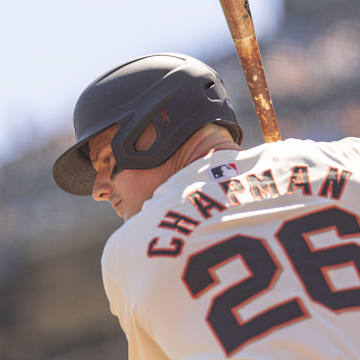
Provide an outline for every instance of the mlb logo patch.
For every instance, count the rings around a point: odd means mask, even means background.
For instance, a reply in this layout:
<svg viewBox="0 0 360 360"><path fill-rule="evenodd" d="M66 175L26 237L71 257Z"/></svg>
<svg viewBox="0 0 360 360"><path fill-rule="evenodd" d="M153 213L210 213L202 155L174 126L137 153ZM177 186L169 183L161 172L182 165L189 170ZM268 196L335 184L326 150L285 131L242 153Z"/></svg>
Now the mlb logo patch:
<svg viewBox="0 0 360 360"><path fill-rule="evenodd" d="M237 175L240 173L235 163L226 163L228 164L223 164L219 166L209 169L210 174L212 179L215 181L217 181L232 177Z"/></svg>

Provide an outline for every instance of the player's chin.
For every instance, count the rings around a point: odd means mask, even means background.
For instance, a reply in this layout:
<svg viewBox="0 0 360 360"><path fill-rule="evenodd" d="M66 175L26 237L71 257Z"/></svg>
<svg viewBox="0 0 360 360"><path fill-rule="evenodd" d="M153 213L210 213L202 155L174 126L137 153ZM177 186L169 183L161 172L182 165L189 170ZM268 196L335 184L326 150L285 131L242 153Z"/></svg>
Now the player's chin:
<svg viewBox="0 0 360 360"><path fill-rule="evenodd" d="M128 209L125 209L121 207L120 207L116 209L115 210L117 215L122 218L124 222L125 222L131 218L134 214Z"/></svg>
<svg viewBox="0 0 360 360"><path fill-rule="evenodd" d="M140 212L142 208L142 206L137 206L139 207L133 207L130 209L121 209L124 211L120 212L119 211L120 209L117 210L117 212L118 216L122 217L124 221L125 222Z"/></svg>
<svg viewBox="0 0 360 360"><path fill-rule="evenodd" d="M114 210L118 216L124 218L124 210L121 202Z"/></svg>
<svg viewBox="0 0 360 360"><path fill-rule="evenodd" d="M122 218L124 218L124 216L121 211L120 211L116 209L115 211L118 216Z"/></svg>

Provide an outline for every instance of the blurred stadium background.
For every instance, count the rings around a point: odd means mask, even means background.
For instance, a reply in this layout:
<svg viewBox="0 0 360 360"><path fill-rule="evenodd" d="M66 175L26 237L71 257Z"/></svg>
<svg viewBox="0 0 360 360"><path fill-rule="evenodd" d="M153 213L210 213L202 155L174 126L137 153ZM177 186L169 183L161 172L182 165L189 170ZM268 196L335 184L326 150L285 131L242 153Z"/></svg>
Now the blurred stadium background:
<svg viewBox="0 0 360 360"><path fill-rule="evenodd" d="M108 236L121 225L121 221L106 204L95 203L89 198L72 197L56 189L51 176L51 168L54 161L74 140L71 129L53 135L40 145L35 139L41 137L41 128L32 129L25 118L27 132L14 130L13 135L23 151L10 161L3 162L0 169L0 360L64 360L127 359L126 341L115 318L110 313L101 282L100 261L102 250ZM358 0L285 0L282 20L276 34L261 41L263 58L283 138L310 138L316 140L335 140L345 136L360 136L360 8ZM214 50L203 55L195 54L216 69L222 76L245 132L244 149L260 144L263 140L234 49L228 48L227 52ZM69 124L74 103L63 104L64 123ZM11 122L10 117L1 122ZM176 43L171 50L176 52Z"/></svg>

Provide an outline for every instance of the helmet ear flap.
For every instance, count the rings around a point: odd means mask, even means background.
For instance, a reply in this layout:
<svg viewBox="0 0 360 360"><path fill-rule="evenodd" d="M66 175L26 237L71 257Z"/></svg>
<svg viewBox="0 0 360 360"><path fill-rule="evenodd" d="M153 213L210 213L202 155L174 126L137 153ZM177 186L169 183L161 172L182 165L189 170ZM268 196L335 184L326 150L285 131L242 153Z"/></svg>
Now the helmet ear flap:
<svg viewBox="0 0 360 360"><path fill-rule="evenodd" d="M137 139L136 138L135 145L135 150L139 152L144 152L150 150L156 141L158 137L158 131L157 131L153 121L151 121Z"/></svg>
<svg viewBox="0 0 360 360"><path fill-rule="evenodd" d="M141 160L146 153L151 153L153 147L158 142L161 131L159 127L167 125L170 121L169 116L166 110L162 110L161 115L158 111L155 119L153 115L147 115L147 121L136 121L132 118L137 115L132 112L128 112L126 116L121 118L118 122L119 124L119 129L115 134L111 142L112 149L116 162L116 171L119 172L124 168L141 168L136 166L136 162ZM122 159L130 153L133 157L133 167L128 165L124 166ZM153 166L144 166L145 169Z"/></svg>

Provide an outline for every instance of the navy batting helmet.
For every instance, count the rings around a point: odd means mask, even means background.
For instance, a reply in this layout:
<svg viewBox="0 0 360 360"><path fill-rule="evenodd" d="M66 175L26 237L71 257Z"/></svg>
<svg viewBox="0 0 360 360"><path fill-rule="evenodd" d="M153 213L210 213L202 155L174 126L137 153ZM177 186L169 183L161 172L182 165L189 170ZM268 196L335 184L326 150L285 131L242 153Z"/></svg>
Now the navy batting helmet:
<svg viewBox="0 0 360 360"><path fill-rule="evenodd" d="M112 125L117 123L120 127L113 139L111 145L118 169L144 169L156 167L164 162L195 132L207 123L213 123L226 127L232 135L235 142L241 144L242 132L219 75L205 64L189 56L178 54L156 54L142 57L123 64L111 70L94 81L86 88L79 98L74 111L74 123L76 144L59 157L53 168L53 176L58 186L67 192L77 195L90 195L96 174L91 164L88 154L88 140L100 133ZM147 151L137 151L135 147L136 140L150 123L154 124L158 138Z"/></svg>

